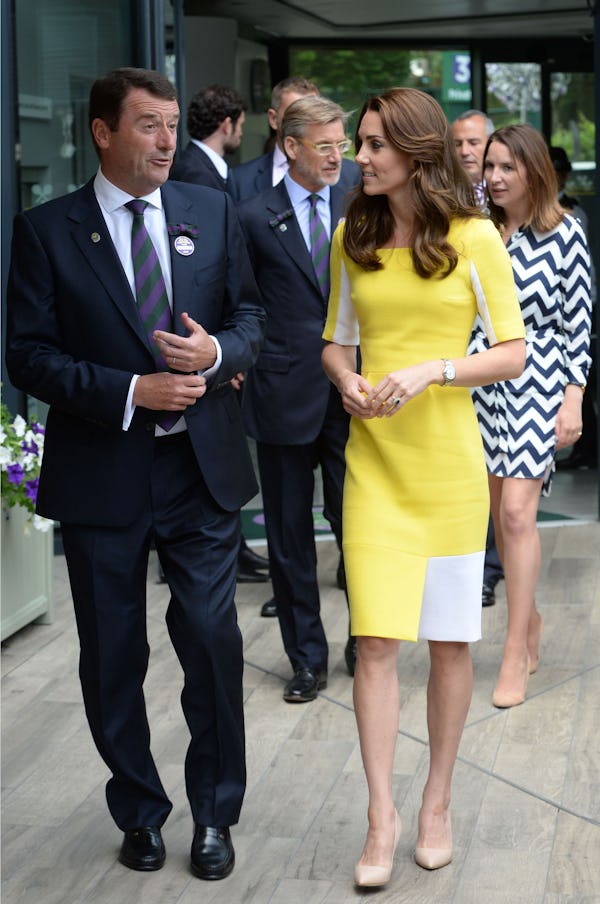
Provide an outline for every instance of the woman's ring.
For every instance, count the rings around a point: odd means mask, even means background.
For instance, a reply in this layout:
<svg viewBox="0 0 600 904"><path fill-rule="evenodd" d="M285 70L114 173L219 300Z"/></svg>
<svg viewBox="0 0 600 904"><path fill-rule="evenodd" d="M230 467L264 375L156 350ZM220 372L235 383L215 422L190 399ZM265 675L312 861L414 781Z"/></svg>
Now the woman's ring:
<svg viewBox="0 0 600 904"><path fill-rule="evenodd" d="M399 397L395 396L391 396L391 404L392 402L393 406L397 406L399 403L400 405L401 400Z"/></svg>

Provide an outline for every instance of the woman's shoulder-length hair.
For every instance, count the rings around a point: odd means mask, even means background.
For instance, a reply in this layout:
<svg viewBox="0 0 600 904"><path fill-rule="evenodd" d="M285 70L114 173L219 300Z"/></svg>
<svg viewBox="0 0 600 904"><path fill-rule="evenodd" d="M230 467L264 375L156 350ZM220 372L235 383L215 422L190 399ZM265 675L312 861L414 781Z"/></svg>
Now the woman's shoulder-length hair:
<svg viewBox="0 0 600 904"><path fill-rule="evenodd" d="M547 144L539 131L527 122L505 126L497 130L489 137L484 154L484 167L490 145L494 142L499 142L507 148L513 159L524 167L530 199L530 213L523 226L529 226L541 233L552 231L563 220L564 212L557 199L558 189L556 174ZM490 196L489 209L491 218L498 226L504 223L504 210L496 205Z"/></svg>

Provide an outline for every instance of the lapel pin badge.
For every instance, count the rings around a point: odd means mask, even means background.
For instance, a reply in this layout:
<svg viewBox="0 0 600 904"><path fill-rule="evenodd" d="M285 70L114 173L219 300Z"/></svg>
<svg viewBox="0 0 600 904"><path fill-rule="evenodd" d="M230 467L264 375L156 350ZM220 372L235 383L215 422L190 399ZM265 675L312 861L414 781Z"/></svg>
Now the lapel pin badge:
<svg viewBox="0 0 600 904"><path fill-rule="evenodd" d="M101 241L101 237L99 233L95 232L92 232L90 237L93 243L98 243Z"/></svg>
<svg viewBox="0 0 600 904"><path fill-rule="evenodd" d="M174 247L177 252L178 253L183 256L189 256L194 252L195 248L194 242L187 236L179 235L174 239Z"/></svg>

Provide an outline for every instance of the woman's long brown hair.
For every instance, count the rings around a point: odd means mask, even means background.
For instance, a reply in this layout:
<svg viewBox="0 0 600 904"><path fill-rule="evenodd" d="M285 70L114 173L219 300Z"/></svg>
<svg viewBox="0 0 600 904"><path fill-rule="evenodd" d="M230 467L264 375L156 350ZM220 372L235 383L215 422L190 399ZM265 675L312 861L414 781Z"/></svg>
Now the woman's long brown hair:
<svg viewBox="0 0 600 904"><path fill-rule="evenodd" d="M385 136L392 146L410 156L414 168L412 180L412 196L415 218L412 248L413 267L421 277L448 276L458 264L458 254L447 238L451 220L456 217L478 217L482 215L475 203L471 183L457 157L446 117L437 101L425 92L411 88L392 88L367 100L360 113L355 139L356 153L361 149L357 131L366 112L373 111L380 115ZM386 195L367 196L360 190L355 193L348 211L344 233L344 248L349 257L365 270L376 270L383 267L377 252L393 235L394 223Z"/></svg>

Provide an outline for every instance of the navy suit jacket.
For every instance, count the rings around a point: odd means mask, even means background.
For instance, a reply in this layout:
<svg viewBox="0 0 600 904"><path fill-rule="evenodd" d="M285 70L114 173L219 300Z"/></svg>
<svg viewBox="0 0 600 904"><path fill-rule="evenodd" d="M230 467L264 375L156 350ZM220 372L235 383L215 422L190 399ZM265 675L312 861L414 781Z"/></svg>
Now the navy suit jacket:
<svg viewBox="0 0 600 904"><path fill-rule="evenodd" d="M322 428L326 415L339 415L345 425L347 419L339 395L323 371L321 357L327 303L318 284L311 257L292 209L284 181L255 198L241 204L238 210L267 317L265 341L255 365L248 374L244 386L244 420L248 434L260 442L286 445L308 444L315 440ZM344 189L334 185L330 196L332 232L343 213Z"/></svg>
<svg viewBox="0 0 600 904"><path fill-rule="evenodd" d="M241 164L230 170L230 180L232 184L232 194L237 201L244 201L255 197L267 189L272 187L273 152L271 152ZM354 188L361 184L361 172L359 166L353 161L343 157L340 178L338 184L345 196Z"/></svg>
<svg viewBox="0 0 600 904"><path fill-rule="evenodd" d="M186 182L209 187L228 192L234 199L238 200L235 187L236 183L230 178L224 180L207 154L195 144L190 141L182 152L178 155L170 173L170 179L177 181Z"/></svg>
<svg viewBox="0 0 600 904"><path fill-rule="evenodd" d="M152 373L155 369L153 355L128 282L109 233L90 181L81 189L16 216L8 291L7 344L6 363L12 384L50 405L38 499L38 513L68 523L114 526L130 524L137 517L147 497L153 454L155 412L137 406L129 429L123 432L122 421L132 375ZM232 512L254 495L257 488L235 392L229 384L230 378L254 364L262 339L264 316L235 208L227 193L202 187L168 182L161 188L167 223L194 225L198 232L193 253L187 257L175 252L173 237L170 241L174 308L173 331L184 334L180 314L185 311L221 342L222 364L204 396L186 410L185 419L198 464L210 493L223 508Z"/></svg>

